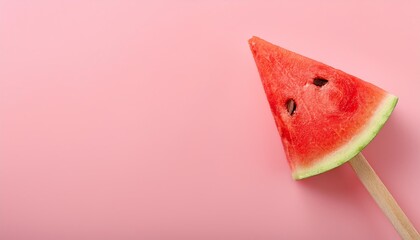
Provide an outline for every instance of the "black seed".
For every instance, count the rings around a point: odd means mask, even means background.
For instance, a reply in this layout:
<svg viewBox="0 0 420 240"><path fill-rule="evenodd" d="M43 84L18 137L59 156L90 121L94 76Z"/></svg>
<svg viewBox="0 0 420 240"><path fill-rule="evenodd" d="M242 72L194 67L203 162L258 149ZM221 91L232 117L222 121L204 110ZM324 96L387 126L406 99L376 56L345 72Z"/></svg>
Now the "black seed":
<svg viewBox="0 0 420 240"><path fill-rule="evenodd" d="M328 80L322 78L316 77L315 79L314 77L313 84L319 87L321 87L328 83Z"/></svg>
<svg viewBox="0 0 420 240"><path fill-rule="evenodd" d="M286 103L286 108L289 114L292 115L293 115L296 109L296 104L294 100L292 99L288 99Z"/></svg>

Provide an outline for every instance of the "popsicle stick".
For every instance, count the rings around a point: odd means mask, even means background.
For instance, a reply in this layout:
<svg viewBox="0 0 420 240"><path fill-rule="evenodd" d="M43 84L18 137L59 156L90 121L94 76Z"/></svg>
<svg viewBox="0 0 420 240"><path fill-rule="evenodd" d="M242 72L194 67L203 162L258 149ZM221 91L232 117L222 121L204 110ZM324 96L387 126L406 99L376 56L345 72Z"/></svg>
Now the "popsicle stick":
<svg viewBox="0 0 420 240"><path fill-rule="evenodd" d="M391 222L399 234L402 239L407 240L420 240L420 235L402 210L386 187L382 182L363 155L360 153L348 162L351 166L360 180L371 195L374 199L383 212L388 218Z"/></svg>

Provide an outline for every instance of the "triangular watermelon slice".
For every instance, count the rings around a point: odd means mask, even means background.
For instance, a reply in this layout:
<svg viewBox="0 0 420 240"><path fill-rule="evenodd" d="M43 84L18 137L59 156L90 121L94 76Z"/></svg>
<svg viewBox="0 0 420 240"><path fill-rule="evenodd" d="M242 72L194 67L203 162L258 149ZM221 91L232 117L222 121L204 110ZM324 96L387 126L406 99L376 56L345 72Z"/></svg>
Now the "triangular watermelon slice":
<svg viewBox="0 0 420 240"><path fill-rule="evenodd" d="M325 172L338 166L348 161L360 152L377 134L389 117L399 99L378 87L346 73L319 62L272 44L257 37L252 37L249 42L277 127L281 137L286 156L292 171L293 179L301 179Z"/></svg>

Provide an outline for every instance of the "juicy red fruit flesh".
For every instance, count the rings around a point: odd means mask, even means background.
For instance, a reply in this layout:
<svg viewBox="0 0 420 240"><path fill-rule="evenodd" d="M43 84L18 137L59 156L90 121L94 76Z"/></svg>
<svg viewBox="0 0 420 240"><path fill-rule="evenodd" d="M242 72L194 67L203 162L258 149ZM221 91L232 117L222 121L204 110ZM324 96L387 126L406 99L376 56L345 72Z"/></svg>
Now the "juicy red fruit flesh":
<svg viewBox="0 0 420 240"><path fill-rule="evenodd" d="M371 84L334 68L279 47L255 37L249 41L275 121L281 136L286 155L292 169L296 166L309 166L317 159L333 151L348 142L353 136L359 132L366 123L366 119L370 119L375 110L386 95L385 91ZM293 114L289 113L287 103L288 99L293 99L295 106Z"/></svg>

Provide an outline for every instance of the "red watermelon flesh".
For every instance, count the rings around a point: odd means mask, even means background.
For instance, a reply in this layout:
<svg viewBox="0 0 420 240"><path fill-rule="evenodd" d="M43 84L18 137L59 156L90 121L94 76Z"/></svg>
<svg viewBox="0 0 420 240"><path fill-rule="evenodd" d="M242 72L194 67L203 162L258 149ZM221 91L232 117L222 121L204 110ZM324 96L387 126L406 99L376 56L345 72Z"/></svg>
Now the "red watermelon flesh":
<svg viewBox="0 0 420 240"><path fill-rule="evenodd" d="M376 135L388 118L396 105L398 99L380 88L351 75L322 63L303 56L270 43L257 37L252 37L249 42L264 88L273 115L282 141L286 156L292 171L292 175L296 180L321 173L341 165L359 153Z"/></svg>

